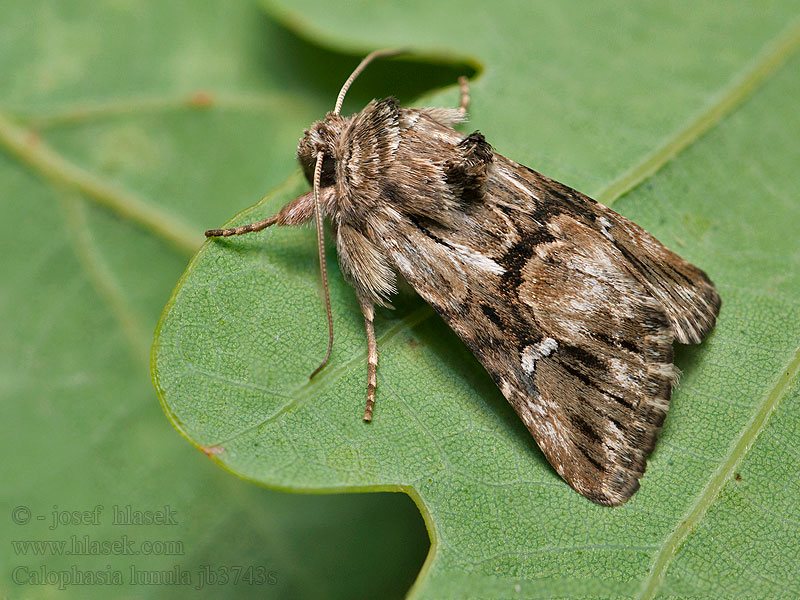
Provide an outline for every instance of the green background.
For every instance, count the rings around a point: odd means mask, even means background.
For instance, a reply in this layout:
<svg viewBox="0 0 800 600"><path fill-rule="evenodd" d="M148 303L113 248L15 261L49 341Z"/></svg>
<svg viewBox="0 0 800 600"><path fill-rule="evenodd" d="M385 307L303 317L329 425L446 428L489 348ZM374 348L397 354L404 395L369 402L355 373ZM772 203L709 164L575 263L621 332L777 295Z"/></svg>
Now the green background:
<svg viewBox="0 0 800 600"><path fill-rule="evenodd" d="M268 490L227 473L175 433L158 405L147 367L153 328L188 260L195 256L161 323L154 350L154 372L168 415L196 446L215 446L213 459L230 471L277 489L311 491L397 490L409 493L423 514L434 545L411 593L417 597L790 597L798 584L798 353L800 132L800 23L794 2L759 3L759 10L710 2L630 3L345 3L334 9L322 2L5 2L0 30L0 177L4 238L0 352L3 435L0 500L0 593L10 598L70 597L403 597L426 558L428 540L421 516L407 494L298 495ZM725 302L717 328L703 346L676 348L682 381L638 495L618 510L594 506L557 478L491 381L452 333L407 289L376 321L382 358L375 423L362 424L365 368L363 326L354 298L329 255L337 341L331 364L312 384L306 379L324 351L325 335L312 229L279 230L202 246L202 234L272 190L262 202L233 219L237 224L263 217L306 188L296 175L293 150L303 129L331 108L340 84L366 51L390 45L412 45L416 58L376 63L354 86L343 112L357 111L370 98L395 94L405 103L457 104L456 76L472 76L471 129L479 128L498 151L609 203L711 274ZM255 566L275 574L276 584L229 583L206 587L160 585L55 587L19 584L19 569L119 571L186 569L195 579L203 564L212 569ZM67 556L22 554L16 542L81 538L179 541L183 555ZM112 506L174 510L176 525L113 525ZM47 528L52 510L88 510L103 504L103 522ZM30 508L31 522L19 522L19 506Z"/></svg>

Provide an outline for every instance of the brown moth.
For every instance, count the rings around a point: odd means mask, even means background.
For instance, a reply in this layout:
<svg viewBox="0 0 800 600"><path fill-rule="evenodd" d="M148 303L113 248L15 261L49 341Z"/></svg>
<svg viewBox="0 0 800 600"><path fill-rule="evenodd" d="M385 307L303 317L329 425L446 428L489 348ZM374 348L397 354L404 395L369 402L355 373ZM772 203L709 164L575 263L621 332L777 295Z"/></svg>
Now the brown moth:
<svg viewBox="0 0 800 600"><path fill-rule="evenodd" d="M328 353L317 373L329 359L333 334L322 240L324 215L333 224L341 270L355 289L365 320L368 354L366 422L372 419L378 355L373 323L374 305L388 306L399 273L435 309L478 358L527 427L552 466L577 491L598 504L620 505L636 491L666 414L677 371L673 364L673 342L699 343L714 325L722 301L705 273L672 252L640 227L581 193L494 152L478 131L466 136L451 127L464 121L469 98L465 78L460 79L462 99L460 108L403 108L392 98L370 102L359 114L340 116L342 98L355 78L372 59L400 51L378 51L365 58L341 89L334 111L312 125L298 145L297 157L313 189L289 203L278 214L257 223L231 229L206 231L207 236L230 236L260 230L271 225L299 225L315 217L329 326Z"/></svg>

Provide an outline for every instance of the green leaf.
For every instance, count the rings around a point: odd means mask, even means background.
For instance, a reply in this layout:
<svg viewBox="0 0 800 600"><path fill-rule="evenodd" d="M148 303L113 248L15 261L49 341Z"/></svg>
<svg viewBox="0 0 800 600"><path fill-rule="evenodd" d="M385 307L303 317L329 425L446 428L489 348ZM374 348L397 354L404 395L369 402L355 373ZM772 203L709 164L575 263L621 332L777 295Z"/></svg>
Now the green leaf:
<svg viewBox="0 0 800 600"><path fill-rule="evenodd" d="M756 11L743 6L607 3L601 5L536 3L360 3L329 10L323 2L264 2L268 10L308 38L343 51L363 53L377 46L411 45L430 56L457 56L481 67L472 85L471 127L480 129L500 152L602 199L640 224L711 275L725 300L717 328L701 347L679 347L676 361L684 374L640 491L625 507L610 509L591 504L561 482L482 368L430 308L405 291L393 311L379 311L376 321L381 360L375 421L361 423L366 371L363 325L353 293L343 281L330 254L331 292L337 336L331 364L310 383L307 378L322 357L326 341L312 230L273 229L245 237L207 242L195 257L165 310L155 341L153 367L158 391L175 425L196 445L214 447L214 459L231 472L278 489L313 491L403 490L415 500L427 522L433 546L411 596L423 598L502 597L777 597L798 586L797 532L798 406L800 259L800 218L796 99L800 94L800 28L794 3L774 2ZM234 225L261 219L307 188L296 178L230 222ZM458 92L452 87L426 101L454 106ZM386 62L372 68L389 73L399 62Z"/></svg>
<svg viewBox="0 0 800 600"><path fill-rule="evenodd" d="M158 317L185 265L203 240L202 232L281 183L295 167L294 147L303 127L326 109L356 58L322 51L287 33L251 2L70 1L3 2L0 26L0 177L3 236L0 355L0 422L3 426L0 474L0 598L299 598L400 597L410 587L428 548L424 524L412 501L402 494L298 497L256 487L223 471L175 433L160 408L149 375L149 350ZM138 550L143 542L176 541L179 545L142 555L26 553L11 541L73 542L130 540ZM276 574L276 584L220 583L195 590L203 564L216 570L252 567ZM113 505L147 511L171 509L176 525L114 525ZM131 569L172 572L176 566L192 575L191 585L131 585ZM75 572L120 572L122 585L68 584L62 591L46 577L69 577ZM407 64L423 70L422 78L403 87L406 99L455 76L450 68ZM102 504L99 524L71 522L50 530L52 511L89 511ZM31 521L14 523L11 511L19 505L31 509Z"/></svg>

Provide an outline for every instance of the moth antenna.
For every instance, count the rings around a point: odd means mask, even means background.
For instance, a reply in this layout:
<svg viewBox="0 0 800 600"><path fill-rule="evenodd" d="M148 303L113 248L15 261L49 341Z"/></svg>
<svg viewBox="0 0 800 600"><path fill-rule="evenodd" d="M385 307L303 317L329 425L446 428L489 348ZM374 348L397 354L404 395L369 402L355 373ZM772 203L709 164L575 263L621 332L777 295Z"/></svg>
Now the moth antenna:
<svg viewBox="0 0 800 600"><path fill-rule="evenodd" d="M332 351L333 341L333 325L328 282L324 241L323 218L319 193L323 157L324 153L318 150L316 157L313 184L313 193L316 229L317 229L318 252L324 295L329 336L327 351L322 363L311 374L310 379L320 372L328 362ZM339 93L335 104L334 113L339 114L346 94L349 88L361 72L374 60L381 57L395 56L408 51L404 49L384 49L375 51L366 56L347 79Z"/></svg>
<svg viewBox="0 0 800 600"><path fill-rule="evenodd" d="M326 354L322 362L311 375L310 379L312 378L323 369L329 360L331 354L333 343L333 325L328 282L324 241L323 217L319 192L324 151L319 151L316 156L313 184L313 195L316 227L317 231L318 253L323 286L329 337Z"/></svg>
<svg viewBox="0 0 800 600"><path fill-rule="evenodd" d="M407 53L407 49L402 48L400 49L384 49L375 51L366 56L356 68L346 81L341 89L337 98L334 110L334 114L340 114L341 109L346 93L354 81L373 60L383 57L389 57Z"/></svg>

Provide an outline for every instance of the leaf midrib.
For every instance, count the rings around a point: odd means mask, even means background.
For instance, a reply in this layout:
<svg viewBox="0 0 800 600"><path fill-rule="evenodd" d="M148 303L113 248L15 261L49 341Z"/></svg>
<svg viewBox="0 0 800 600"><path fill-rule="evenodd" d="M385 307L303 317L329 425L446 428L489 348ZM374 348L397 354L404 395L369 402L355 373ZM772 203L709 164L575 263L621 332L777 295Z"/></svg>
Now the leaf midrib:
<svg viewBox="0 0 800 600"><path fill-rule="evenodd" d="M199 234L183 222L142 199L134 193L119 187L68 160L39 138L36 132L16 124L8 114L0 110L0 144L13 156L55 187L62 187L76 190L88 199L109 209L123 219L129 220L179 249L182 253L190 255L198 249L202 239Z"/></svg>
<svg viewBox="0 0 800 600"><path fill-rule="evenodd" d="M610 205L618 198L630 192L656 173L668 162L680 153L729 114L764 83L768 77L778 70L800 45L800 18L796 19L779 34L747 65L733 78L731 83L712 99L710 103L673 135L665 139L663 143L636 165L621 175L598 194L596 199L603 204Z"/></svg>

